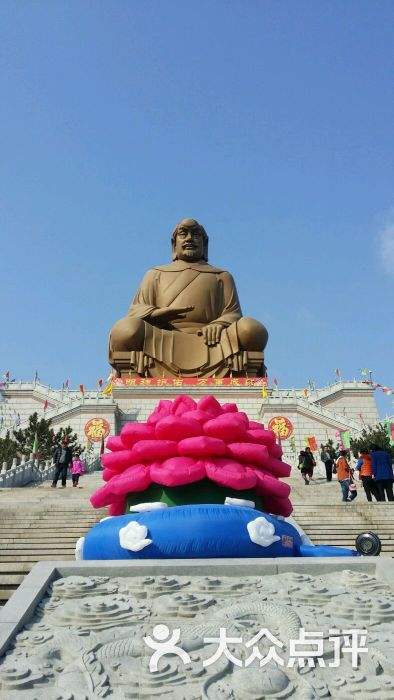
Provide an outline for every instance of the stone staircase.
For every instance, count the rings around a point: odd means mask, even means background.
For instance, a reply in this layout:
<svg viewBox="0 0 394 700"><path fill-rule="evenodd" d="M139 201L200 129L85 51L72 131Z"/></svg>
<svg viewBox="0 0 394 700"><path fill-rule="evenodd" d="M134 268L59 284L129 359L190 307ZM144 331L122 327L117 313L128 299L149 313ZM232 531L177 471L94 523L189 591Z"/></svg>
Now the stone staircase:
<svg viewBox="0 0 394 700"><path fill-rule="evenodd" d="M292 488L291 498L294 506L293 517L311 539L314 544L331 544L340 546L353 547L358 534L365 531L372 531L378 534L382 542L382 553L388 556L394 556L394 503L385 502L381 503L367 501L361 483L358 486L358 496L352 503L343 503L340 487L334 474L332 482L327 483L319 468L315 472L316 476L309 486L305 486L299 473L293 475L287 480Z"/></svg>
<svg viewBox="0 0 394 700"><path fill-rule="evenodd" d="M0 606L4 604L38 560L73 560L76 541L94 524L106 514L106 509L95 511L90 507L89 496L101 483L101 472L83 475L80 488L72 488L69 480L66 488L51 489L49 481L37 487L11 488L0 489ZM292 487L293 516L315 544L335 544L341 546L353 547L357 534L368 529L377 533L382 541L382 553L394 557L394 503L368 503L360 486L357 499L353 503L342 504L340 488L334 476L332 483L327 483L321 475L321 468L316 468L316 477L310 485L305 487L297 469L288 480Z"/></svg>
<svg viewBox="0 0 394 700"><path fill-rule="evenodd" d="M76 541L93 525L106 514L105 510L95 512L89 504L89 496L101 483L101 473L96 472L82 476L80 488L72 488L70 479L65 490L58 485L57 490L50 488L50 481L37 487L9 488L0 489L0 606L4 604L36 562L42 560L73 560Z"/></svg>

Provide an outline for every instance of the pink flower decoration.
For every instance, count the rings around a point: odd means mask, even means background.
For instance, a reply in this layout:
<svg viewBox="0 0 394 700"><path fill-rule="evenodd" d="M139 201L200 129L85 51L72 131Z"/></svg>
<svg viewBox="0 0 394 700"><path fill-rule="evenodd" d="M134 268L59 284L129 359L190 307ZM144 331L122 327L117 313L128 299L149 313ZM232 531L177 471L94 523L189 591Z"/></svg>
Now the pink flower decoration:
<svg viewBox="0 0 394 700"><path fill-rule="evenodd" d="M150 476L155 483L161 484L167 486L179 486L199 481L206 477L205 464L192 458L184 457L175 457L164 461L162 464L152 464L150 468Z"/></svg>
<svg viewBox="0 0 394 700"><path fill-rule="evenodd" d="M184 416L174 415L170 415L157 422L155 426L155 437L158 439L179 441L184 438L195 437L202 434L202 427L200 423L192 418L185 418Z"/></svg>
<svg viewBox="0 0 394 700"><path fill-rule="evenodd" d="M179 396L174 401L162 400L145 423L130 423L125 425L120 436L111 436L107 441L108 451L102 456L103 480L107 482L91 496L92 506L100 508L109 504L111 515L124 513L125 494L144 491L152 482L168 486L179 486L208 478L218 484L241 492L250 488L256 488L269 512L284 515L289 515L292 509L289 499L290 487L278 479L290 475L291 466L281 461L282 449L277 443L275 433L264 429L261 423L249 420L246 414L238 409L236 404L221 404L212 396L205 396L196 403L190 396Z"/></svg>
<svg viewBox="0 0 394 700"><path fill-rule="evenodd" d="M238 490L243 490L253 488L256 484L257 480L254 470L230 459L222 458L206 461L205 464L207 477L219 485L226 486Z"/></svg>
<svg viewBox="0 0 394 700"><path fill-rule="evenodd" d="M106 447L108 450L115 451L120 451L125 449L125 447L120 437L121 436L109 436L106 442Z"/></svg>
<svg viewBox="0 0 394 700"><path fill-rule="evenodd" d="M116 496L122 496L130 492L137 492L142 491L148 488L152 482L149 467L140 464L130 467L121 474L112 479L110 483L112 489L112 493Z"/></svg>
<svg viewBox="0 0 394 700"><path fill-rule="evenodd" d="M224 456L226 453L226 445L224 441L216 438L200 435L201 436L183 439L178 444L178 451L180 455L195 457L199 458L204 457Z"/></svg>

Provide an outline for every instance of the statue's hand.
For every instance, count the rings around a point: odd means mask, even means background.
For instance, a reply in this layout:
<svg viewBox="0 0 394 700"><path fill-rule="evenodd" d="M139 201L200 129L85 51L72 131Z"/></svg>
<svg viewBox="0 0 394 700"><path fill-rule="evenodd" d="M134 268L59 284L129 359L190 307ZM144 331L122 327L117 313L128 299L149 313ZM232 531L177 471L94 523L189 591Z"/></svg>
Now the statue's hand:
<svg viewBox="0 0 394 700"><path fill-rule="evenodd" d="M205 344L208 346L213 346L217 344L220 340L221 334L223 329L223 325L216 323L212 323L202 328L202 332Z"/></svg>
<svg viewBox="0 0 394 700"><path fill-rule="evenodd" d="M194 310L194 306L187 306L189 307L167 308L157 308L152 312L151 317L163 323L167 323L176 320L180 320L185 318L187 312Z"/></svg>

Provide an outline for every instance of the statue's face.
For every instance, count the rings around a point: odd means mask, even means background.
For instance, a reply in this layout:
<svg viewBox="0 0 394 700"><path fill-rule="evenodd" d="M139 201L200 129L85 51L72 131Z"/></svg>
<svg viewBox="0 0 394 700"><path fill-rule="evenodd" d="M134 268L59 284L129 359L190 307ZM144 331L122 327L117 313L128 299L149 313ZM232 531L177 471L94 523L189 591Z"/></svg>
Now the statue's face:
<svg viewBox="0 0 394 700"><path fill-rule="evenodd" d="M203 252L204 242L202 233L198 227L186 226L180 226L177 232L175 242L174 252L177 259L190 262L194 261L199 261L203 259Z"/></svg>

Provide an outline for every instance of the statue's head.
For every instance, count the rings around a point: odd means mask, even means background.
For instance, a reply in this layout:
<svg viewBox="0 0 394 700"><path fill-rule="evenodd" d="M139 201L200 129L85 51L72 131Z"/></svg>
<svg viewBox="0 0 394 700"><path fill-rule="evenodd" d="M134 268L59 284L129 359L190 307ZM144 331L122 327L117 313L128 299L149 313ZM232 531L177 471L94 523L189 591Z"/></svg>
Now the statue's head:
<svg viewBox="0 0 394 700"><path fill-rule="evenodd" d="M187 262L208 261L208 236L204 228L194 219L183 219L175 228L172 234L172 260L182 260Z"/></svg>

